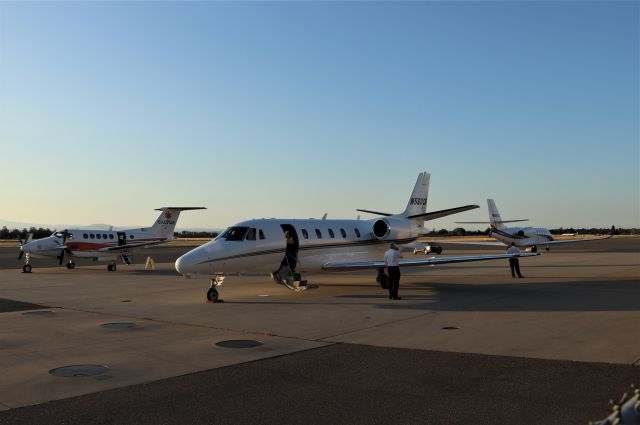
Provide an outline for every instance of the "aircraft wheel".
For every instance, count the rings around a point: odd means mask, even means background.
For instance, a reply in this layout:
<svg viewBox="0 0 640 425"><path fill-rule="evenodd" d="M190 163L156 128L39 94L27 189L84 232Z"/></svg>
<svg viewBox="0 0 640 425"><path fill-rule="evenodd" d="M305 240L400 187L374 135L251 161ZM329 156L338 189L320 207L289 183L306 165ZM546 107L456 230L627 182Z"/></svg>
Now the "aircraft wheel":
<svg viewBox="0 0 640 425"><path fill-rule="evenodd" d="M219 293L218 292L215 288L214 286L207 291L207 300L216 303L214 302L218 302Z"/></svg>
<svg viewBox="0 0 640 425"><path fill-rule="evenodd" d="M23 267L23 272L26 273L31 273L32 268L29 264L25 264Z"/></svg>
<svg viewBox="0 0 640 425"><path fill-rule="evenodd" d="M110 264L107 266L107 270L111 272L115 272L116 270L116 265L114 264Z"/></svg>
<svg viewBox="0 0 640 425"><path fill-rule="evenodd" d="M535 245L534 244L531 248L531 252L533 253L537 252L537 246Z"/></svg>
<svg viewBox="0 0 640 425"><path fill-rule="evenodd" d="M549 251L550 249L550 247L548 246L546 246L546 251Z"/></svg>
<svg viewBox="0 0 640 425"><path fill-rule="evenodd" d="M73 262L69 262L66 267L69 269L74 269L75 267L75 263Z"/></svg>

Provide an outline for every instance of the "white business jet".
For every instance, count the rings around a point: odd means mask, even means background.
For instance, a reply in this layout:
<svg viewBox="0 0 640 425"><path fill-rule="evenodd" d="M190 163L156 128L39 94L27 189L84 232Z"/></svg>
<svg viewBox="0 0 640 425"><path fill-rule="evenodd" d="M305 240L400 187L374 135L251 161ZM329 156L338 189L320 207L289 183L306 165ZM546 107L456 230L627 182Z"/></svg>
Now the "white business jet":
<svg viewBox="0 0 640 425"><path fill-rule="evenodd" d="M308 273L378 270L377 281L384 287L388 279L384 272L383 254L391 242L401 245L412 243L425 234L424 221L476 208L474 205L427 213L426 208L430 175L424 172L419 175L405 211L399 214L377 213L386 217L371 220L287 219L257 219L241 222L228 228L215 239L181 256L175 263L176 270L184 276L199 275L213 277L207 295L209 301L217 302L219 294L216 287L221 285L226 275L249 272L270 274L275 281L297 291L309 288L302 276ZM428 258L401 262L400 267L428 266L439 264L501 259L512 257L506 254L477 256ZM521 256L529 256L537 254L521 254Z"/></svg>
<svg viewBox="0 0 640 425"><path fill-rule="evenodd" d="M116 271L116 260L120 259L124 264L131 264L130 254L137 249L143 248L163 243L173 239L174 230L181 211L203 209L203 207L165 207L157 209L162 212L151 227L120 230L68 229L53 232L51 236L35 240L28 240L19 245L20 252L18 258L26 257L23 272L28 273L33 269L30 263L31 257L58 257L60 266L66 254L68 260L67 268L71 269L75 268L74 258L83 258L109 262L107 269L111 271Z"/></svg>
<svg viewBox="0 0 640 425"><path fill-rule="evenodd" d="M501 216L493 199L487 199L489 215L489 221L469 222L456 222L462 224L490 224L490 228L489 235L501 242L469 242L464 244L504 246L513 243L520 248L524 248L529 251L536 252L538 245L546 245L546 250L550 250L550 245L583 242L597 240L609 239L613 235L597 238L587 238L556 240L547 228L526 227L505 227L503 223L509 223L527 221L530 219L502 220ZM453 244L463 244L459 243L450 242Z"/></svg>

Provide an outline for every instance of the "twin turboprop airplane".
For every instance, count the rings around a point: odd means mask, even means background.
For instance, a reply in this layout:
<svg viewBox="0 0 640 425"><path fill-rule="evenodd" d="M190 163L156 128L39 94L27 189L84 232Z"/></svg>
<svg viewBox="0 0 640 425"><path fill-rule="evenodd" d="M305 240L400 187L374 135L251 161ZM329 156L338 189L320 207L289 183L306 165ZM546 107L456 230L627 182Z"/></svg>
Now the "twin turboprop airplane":
<svg viewBox="0 0 640 425"><path fill-rule="evenodd" d="M479 207L474 205L427 213L426 209L430 175L424 171L419 176L405 210L399 214L393 214L368 211L385 217L371 220L287 219L257 219L241 222L228 228L215 239L181 256L175 263L176 270L184 276L201 275L213 277L207 295L209 301L217 302L219 295L217 288L227 275L246 272L269 273L276 282L298 291L309 287L302 276L309 273L378 270L377 281L384 287L388 278L384 272L383 254L391 242L401 245L412 243L425 234L423 222ZM430 266L436 264L456 263L511 258L506 254L431 258L401 261L400 267ZM520 254L520 256L532 256L538 254Z"/></svg>
<svg viewBox="0 0 640 425"><path fill-rule="evenodd" d="M181 211L203 209L203 207L165 207L157 209L162 212L151 227L120 230L68 229L58 232L54 232L50 237L34 240L28 240L19 246L20 250L18 261L25 255L25 263L22 270L26 273L31 272L30 257L54 257L59 259L59 265L63 262L66 253L68 259L67 268L71 269L75 267L74 258L84 258L96 261L109 261L107 270L116 271L116 260L120 259L124 264L131 264L130 253L138 249L163 243L173 239L174 230Z"/></svg>
<svg viewBox="0 0 640 425"><path fill-rule="evenodd" d="M550 250L550 245L583 242L597 240L608 239L612 237L611 235L599 238L587 238L575 239L555 240L549 230L545 228L525 227L504 227L504 223L528 221L528 219L506 220L502 220L501 216L493 199L487 199L489 215L489 222L456 222L462 224L490 224L490 228L489 235L501 242L469 242L464 244L504 246L513 243L520 248L524 248L532 252L537 252L538 245L546 245L546 250ZM458 243L450 242L453 244L462 244L462 242Z"/></svg>

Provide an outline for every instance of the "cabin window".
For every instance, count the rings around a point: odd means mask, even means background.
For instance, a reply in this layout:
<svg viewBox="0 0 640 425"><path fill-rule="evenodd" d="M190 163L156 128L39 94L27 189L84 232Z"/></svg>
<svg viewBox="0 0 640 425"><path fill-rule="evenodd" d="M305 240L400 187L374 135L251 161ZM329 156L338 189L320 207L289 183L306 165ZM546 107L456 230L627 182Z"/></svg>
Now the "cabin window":
<svg viewBox="0 0 640 425"><path fill-rule="evenodd" d="M114 235L113 234L109 234L109 239L114 239Z"/></svg>
<svg viewBox="0 0 640 425"><path fill-rule="evenodd" d="M320 238L318 239L322 238L322 235L319 229L315 229L315 231L317 238Z"/></svg>
<svg viewBox="0 0 640 425"><path fill-rule="evenodd" d="M254 228L249 228L246 234L246 240L256 240L256 229Z"/></svg>
<svg viewBox="0 0 640 425"><path fill-rule="evenodd" d="M361 235L360 236L360 232L359 229L355 228L354 230L355 234L359 239Z"/></svg>
<svg viewBox="0 0 640 425"><path fill-rule="evenodd" d="M343 238L346 238L347 236L346 231L342 228L340 228L340 231Z"/></svg>
<svg viewBox="0 0 640 425"><path fill-rule="evenodd" d="M224 239L228 241L240 241L244 240L246 234L249 228L242 226L238 226L236 227L230 227L221 234L218 238Z"/></svg>
<svg viewBox="0 0 640 425"><path fill-rule="evenodd" d="M101 239L101 234L96 234L96 238L99 239Z"/></svg>
<svg viewBox="0 0 640 425"><path fill-rule="evenodd" d="M135 239L135 236L133 235L129 235L130 240L131 239Z"/></svg>
<svg viewBox="0 0 640 425"><path fill-rule="evenodd" d="M306 229L302 229L301 232L302 230L302 234L305 239L308 239L309 237L308 233Z"/></svg>
<svg viewBox="0 0 640 425"><path fill-rule="evenodd" d="M83 236L84 239L87 239L88 238L88 234L86 233L84 233Z"/></svg>
<svg viewBox="0 0 640 425"><path fill-rule="evenodd" d="M95 236L92 232L90 235L90 239L94 239L95 237Z"/></svg>
<svg viewBox="0 0 640 425"><path fill-rule="evenodd" d="M262 240L266 239L265 235L262 229L259 229L259 239Z"/></svg>
<svg viewBox="0 0 640 425"><path fill-rule="evenodd" d="M328 229L328 232L331 238L334 238L335 236L335 235L332 229Z"/></svg>
<svg viewBox="0 0 640 425"><path fill-rule="evenodd" d="M108 238L107 234L103 234L103 239L107 239Z"/></svg>

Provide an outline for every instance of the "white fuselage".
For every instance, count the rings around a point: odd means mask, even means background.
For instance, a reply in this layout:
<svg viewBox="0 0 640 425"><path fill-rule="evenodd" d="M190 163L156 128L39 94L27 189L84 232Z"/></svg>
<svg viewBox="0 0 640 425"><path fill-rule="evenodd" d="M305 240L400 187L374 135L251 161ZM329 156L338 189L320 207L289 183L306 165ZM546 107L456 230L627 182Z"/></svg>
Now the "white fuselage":
<svg viewBox="0 0 640 425"><path fill-rule="evenodd" d="M164 241L168 239L140 229L130 229L119 231L113 231L90 229L71 229L66 231L66 239L63 232L54 232L51 236L29 242L21 246L22 251L36 257L59 257L63 245L66 253L69 257L87 258L102 261L109 261L133 250L132 248L111 251L108 249L123 245L135 243L151 243Z"/></svg>
<svg viewBox="0 0 640 425"><path fill-rule="evenodd" d="M545 228L523 227L509 227L495 228L495 227L490 230L489 235L509 246L513 242L518 248L525 248L544 244L554 240L554 239L549 230Z"/></svg>
<svg viewBox="0 0 640 425"><path fill-rule="evenodd" d="M411 220L388 217L389 230L384 236L378 230L378 237L374 232L374 224L382 219L366 220L260 219L241 222L231 227L215 239L181 256L176 262L176 270L182 274L220 275L244 272L259 272L270 273L278 270L289 252L294 259L296 272L313 273L322 271L325 263L336 261L358 261L381 260L391 241L401 245L414 242L424 230L423 226ZM229 229L238 229L236 236L227 237ZM289 244L284 232L289 232L291 237Z"/></svg>

